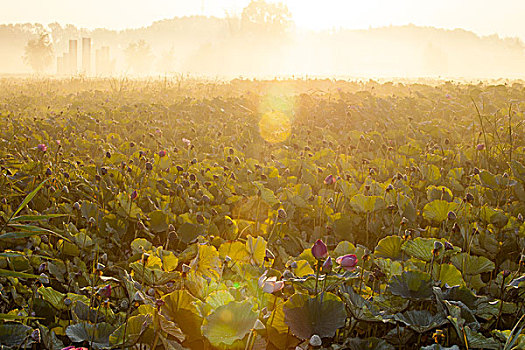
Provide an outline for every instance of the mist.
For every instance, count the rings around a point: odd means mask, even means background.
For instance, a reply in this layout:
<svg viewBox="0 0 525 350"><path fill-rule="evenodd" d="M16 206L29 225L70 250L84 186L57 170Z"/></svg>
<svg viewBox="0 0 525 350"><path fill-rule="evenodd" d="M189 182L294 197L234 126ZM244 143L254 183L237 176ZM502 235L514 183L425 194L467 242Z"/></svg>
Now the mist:
<svg viewBox="0 0 525 350"><path fill-rule="evenodd" d="M223 18L198 16L174 18L155 22L146 27L119 31L100 28L91 30L56 23L46 24L0 24L0 75L52 75L64 77L73 75L98 76L148 76L189 75L199 77L223 78L322 77L351 78L369 77L378 78L412 78L423 77L447 79L452 78L525 78L525 45L518 38L501 38L497 35L480 36L463 29L449 30L411 25L374 28L363 30L346 30L318 31L297 29L286 6L258 1L247 6L240 15ZM38 66L31 59L30 43L37 45L42 36L46 36L49 58ZM64 62L70 62L70 40L76 40L76 61L66 68ZM82 38L89 39L91 50L87 53L89 64L86 68L82 44ZM44 55L32 48L36 60Z"/></svg>

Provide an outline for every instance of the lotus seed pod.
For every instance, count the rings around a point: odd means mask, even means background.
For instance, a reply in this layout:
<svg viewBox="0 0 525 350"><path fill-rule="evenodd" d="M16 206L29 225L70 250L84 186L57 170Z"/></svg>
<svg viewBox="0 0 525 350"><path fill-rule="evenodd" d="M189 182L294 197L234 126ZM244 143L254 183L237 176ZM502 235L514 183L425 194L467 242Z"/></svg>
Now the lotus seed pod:
<svg viewBox="0 0 525 350"><path fill-rule="evenodd" d="M313 334L315 335L312 335L309 341L309 344L313 347L320 347L322 345L322 341L319 335Z"/></svg>
<svg viewBox="0 0 525 350"><path fill-rule="evenodd" d="M457 216L456 216L455 212L451 211L449 211L447 215L447 218L452 221L456 220Z"/></svg>

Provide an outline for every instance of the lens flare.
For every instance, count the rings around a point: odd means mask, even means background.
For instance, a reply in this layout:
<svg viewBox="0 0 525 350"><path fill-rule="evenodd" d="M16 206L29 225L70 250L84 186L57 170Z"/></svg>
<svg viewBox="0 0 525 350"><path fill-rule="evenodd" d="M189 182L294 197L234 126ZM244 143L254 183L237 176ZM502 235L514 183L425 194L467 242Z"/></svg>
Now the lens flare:
<svg viewBox="0 0 525 350"><path fill-rule="evenodd" d="M291 121L287 114L283 112L279 111L272 111L264 114L261 118L259 122L259 129L261 137L268 142L273 143L277 143L285 141L289 137L291 133Z"/></svg>
<svg viewBox="0 0 525 350"><path fill-rule="evenodd" d="M258 110L262 116L259 122L259 129L261 137L268 142L273 143L277 143L285 141L291 135L292 129L292 124L295 107L295 95L294 86L281 85L275 85L268 87L266 93L260 102Z"/></svg>

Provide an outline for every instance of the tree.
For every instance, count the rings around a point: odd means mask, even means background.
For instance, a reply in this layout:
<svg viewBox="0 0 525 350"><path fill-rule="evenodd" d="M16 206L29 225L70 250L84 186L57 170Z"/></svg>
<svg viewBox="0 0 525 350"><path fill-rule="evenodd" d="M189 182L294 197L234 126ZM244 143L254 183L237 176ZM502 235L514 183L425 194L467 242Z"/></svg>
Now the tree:
<svg viewBox="0 0 525 350"><path fill-rule="evenodd" d="M288 29L292 23L291 14L286 5L279 3L268 3L264 0L252 0L247 7L244 8L241 15L241 23L243 31L261 35L270 35L275 36L284 34Z"/></svg>
<svg viewBox="0 0 525 350"><path fill-rule="evenodd" d="M44 71L52 63L54 55L53 54L53 47L50 39L48 34L44 32L41 32L38 37L39 38L29 40L25 47L25 53L23 57L24 62L30 66L35 72L40 73Z"/></svg>
<svg viewBox="0 0 525 350"><path fill-rule="evenodd" d="M147 73L150 71L151 65L153 58L149 44L143 40L141 40L134 42L130 43L123 53L125 53L128 66L132 69L134 73L139 74Z"/></svg>

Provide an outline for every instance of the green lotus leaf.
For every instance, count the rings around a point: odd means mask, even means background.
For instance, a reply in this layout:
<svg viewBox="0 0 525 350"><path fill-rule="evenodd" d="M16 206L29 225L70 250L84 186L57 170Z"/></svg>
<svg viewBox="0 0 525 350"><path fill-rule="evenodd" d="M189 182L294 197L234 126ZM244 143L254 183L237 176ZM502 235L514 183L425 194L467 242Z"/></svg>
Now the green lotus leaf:
<svg viewBox="0 0 525 350"><path fill-rule="evenodd" d="M451 322L455 329L459 338L465 347L465 339L468 344L468 349L494 349L496 350L501 348L501 344L492 337L488 338L477 332L473 330L468 326L463 326L461 321L459 321L457 317L448 316L448 320Z"/></svg>
<svg viewBox="0 0 525 350"><path fill-rule="evenodd" d="M385 340L373 337L364 339L354 338L348 339L345 343L345 348L352 350L367 350L371 349L378 350L395 350L394 346L385 341Z"/></svg>
<svg viewBox="0 0 525 350"><path fill-rule="evenodd" d="M44 300L50 303L55 309L60 310L66 310L67 308L63 302L66 297L66 295L59 292L55 290L51 287L47 287L41 286L37 290Z"/></svg>
<svg viewBox="0 0 525 350"><path fill-rule="evenodd" d="M157 233L167 231L168 229L169 219L167 215L162 211L161 210L157 210L149 213L148 215L150 219L149 224L152 231Z"/></svg>
<svg viewBox="0 0 525 350"><path fill-rule="evenodd" d="M232 345L235 341L243 339L250 331L253 327L258 317L258 313L253 310L253 306L249 301L239 302L234 301L219 307L209 315L205 319L202 325L202 334L209 340L212 345L217 346L223 345L227 346Z"/></svg>
<svg viewBox="0 0 525 350"><path fill-rule="evenodd" d="M460 270L463 274L470 275L477 275L482 273L491 272L495 267L495 263L486 258L481 256L473 256L466 253L461 253L452 257L451 261L456 268Z"/></svg>
<svg viewBox="0 0 525 350"><path fill-rule="evenodd" d="M417 216L416 208L415 207L413 201L411 197L398 192L397 197L397 205L399 209L398 213L403 217L405 217L412 222L416 220Z"/></svg>
<svg viewBox="0 0 525 350"><path fill-rule="evenodd" d="M379 309L384 311L390 314L394 314L406 310L410 303L410 300L388 293L382 293L374 297L374 303Z"/></svg>
<svg viewBox="0 0 525 350"><path fill-rule="evenodd" d="M525 166L523 166L523 164L518 161L514 160L512 160L510 164L514 177L520 181L521 183L525 183Z"/></svg>
<svg viewBox="0 0 525 350"><path fill-rule="evenodd" d="M463 285L459 286L454 286L445 290L442 294L444 299L451 301L459 301L471 309L475 309L480 300L480 298L473 293L470 289Z"/></svg>
<svg viewBox="0 0 525 350"><path fill-rule="evenodd" d="M403 244L402 248L405 253L410 256L414 258L428 262L432 261L433 255L433 251L435 242L438 241L442 242L443 241L431 238L426 238L418 237L413 240L408 240Z"/></svg>
<svg viewBox="0 0 525 350"><path fill-rule="evenodd" d="M250 256L252 263L256 265L260 266L264 263L264 259L266 255L266 251L267 243L263 237L259 236L255 238L250 235L246 236L246 248Z"/></svg>
<svg viewBox="0 0 525 350"><path fill-rule="evenodd" d="M152 286L156 286L163 285L171 280L175 280L180 277L180 272L169 272L163 271L157 268L144 267L140 261L136 261L129 265L135 274L137 280L142 281L143 278L145 283Z"/></svg>
<svg viewBox="0 0 525 350"><path fill-rule="evenodd" d="M235 298L228 291L224 290L218 290L220 291L215 291L209 294L205 300L206 303L213 309L217 309L218 307L226 305L231 302L235 300Z"/></svg>
<svg viewBox="0 0 525 350"><path fill-rule="evenodd" d="M112 346L124 344L128 345L132 345L136 343L144 332L152 323L152 315L147 315L139 314L139 315L130 317L127 321L127 325L123 324L114 331L109 337L109 344Z"/></svg>
<svg viewBox="0 0 525 350"><path fill-rule="evenodd" d="M262 200L267 203L271 208L275 205L280 203L279 199L276 197L273 191L265 187L264 187L263 183L259 182L253 182L253 183L257 188L260 191Z"/></svg>
<svg viewBox="0 0 525 350"><path fill-rule="evenodd" d="M521 334L523 330L523 326L519 327L519 321L512 330L503 330L505 331L494 330L492 333L500 339L505 345L504 349L507 350L513 349L517 350L521 349L525 349L525 334Z"/></svg>
<svg viewBox="0 0 525 350"><path fill-rule="evenodd" d="M384 209L387 206L382 196L366 196L362 194L357 194L351 198L350 203L352 209L359 213L370 213Z"/></svg>
<svg viewBox="0 0 525 350"><path fill-rule="evenodd" d="M335 235L338 240L352 240L353 236L352 232L356 224L354 218L348 215L343 215L334 221L333 230Z"/></svg>
<svg viewBox="0 0 525 350"><path fill-rule="evenodd" d="M267 328L269 342L277 348L279 349L283 349L287 347L287 345L292 347L298 344L300 341L289 332L289 328L285 321L285 316L283 306L284 306L284 302L277 304L275 308L272 312L266 324L266 330Z"/></svg>
<svg viewBox="0 0 525 350"><path fill-rule="evenodd" d="M18 323L4 323L0 325L0 344L4 346L11 347L19 347L26 339L32 331L31 327ZM26 345L30 345L27 342Z"/></svg>
<svg viewBox="0 0 525 350"><path fill-rule="evenodd" d="M446 220L447 220L449 211L455 211L459 205L455 202L448 202L445 200L435 200L428 203L423 207L423 217L428 220L433 222L439 224Z"/></svg>
<svg viewBox="0 0 525 350"><path fill-rule="evenodd" d="M228 257L235 263L245 262L249 262L250 256L245 244L239 241L232 242L226 242L222 244L219 248L219 256L222 261Z"/></svg>
<svg viewBox="0 0 525 350"><path fill-rule="evenodd" d="M83 322L68 326L66 330L66 334L72 342L80 343L83 342L89 342L94 349L101 349L109 347L109 339L110 335L114 332L115 328L111 325L107 323L101 323L93 324L86 322Z"/></svg>
<svg viewBox="0 0 525 350"><path fill-rule="evenodd" d="M440 200L444 200L450 203L453 199L453 194L451 190L444 186L433 186L433 185L427 187L427 198L429 201Z"/></svg>
<svg viewBox="0 0 525 350"><path fill-rule="evenodd" d="M398 236L389 236L380 240L375 248L374 255L378 257L387 258L391 259L396 260L401 258L402 249L401 249L403 242L402 238Z"/></svg>
<svg viewBox="0 0 525 350"><path fill-rule="evenodd" d="M479 216L484 222L492 224L498 228L502 228L508 223L509 219L503 211L489 207L488 205L484 205L480 210Z"/></svg>
<svg viewBox="0 0 525 350"><path fill-rule="evenodd" d="M464 286L465 282L460 271L452 264L444 264L434 263L434 267L432 272L434 280L439 281L442 287L447 286L451 287L454 286Z"/></svg>
<svg viewBox="0 0 525 350"><path fill-rule="evenodd" d="M184 290L177 290L162 297L162 299L165 303L161 308L161 312L170 320L176 323L188 337L190 341L201 338L201 326L203 321L196 305L197 299Z"/></svg>
<svg viewBox="0 0 525 350"><path fill-rule="evenodd" d="M431 298L432 294L432 288L430 275L426 273L417 271L405 271L400 275L393 276L388 285L392 294L411 299L420 300L427 300Z"/></svg>
<svg viewBox="0 0 525 350"><path fill-rule="evenodd" d="M217 279L221 273L221 268L222 264L217 250L214 246L208 245L198 245L198 253L194 260L191 262L191 266L195 271L204 276Z"/></svg>
<svg viewBox="0 0 525 350"><path fill-rule="evenodd" d="M86 303L80 301L76 301L72 310L72 314L74 321L79 323L85 321L89 321L90 323L105 322L105 316L101 312L97 312L97 310L89 307Z"/></svg>
<svg viewBox="0 0 525 350"><path fill-rule="evenodd" d="M401 314L401 313L394 315L395 320L399 321L403 323L411 329L418 333L424 333L431 330L442 326L449 321L443 315L439 313L433 315L427 310L410 310L412 311L407 311Z"/></svg>
<svg viewBox="0 0 525 350"><path fill-rule="evenodd" d="M482 170L479 175L479 178L482 185L493 190L497 190L499 188L497 180L495 175L486 170Z"/></svg>
<svg viewBox="0 0 525 350"><path fill-rule="evenodd" d="M356 249L355 245L347 241L342 241L337 244L337 245L332 254L333 258L335 258L349 254L354 254L356 253ZM311 249L307 249L310 253L311 255ZM312 254L312 258L314 259L313 256Z"/></svg>
<svg viewBox="0 0 525 350"><path fill-rule="evenodd" d="M374 322L393 323L391 315L386 315L385 312L380 310L378 306L367 300L366 300L360 295L355 292L351 286L346 286L342 288L343 296L346 302L346 305L352 316L361 321L370 322Z"/></svg>
<svg viewBox="0 0 525 350"><path fill-rule="evenodd" d="M400 275L403 271L403 265L398 261L393 261L390 259L376 258L375 257L374 262L387 277L390 278L394 275Z"/></svg>
<svg viewBox="0 0 525 350"><path fill-rule="evenodd" d="M194 241L198 236L203 234L204 232L204 228L200 225L187 222L185 222L178 228L177 232L180 238L183 243L188 244Z"/></svg>
<svg viewBox="0 0 525 350"><path fill-rule="evenodd" d="M301 339L309 339L312 335L316 334L322 337L334 337L336 330L344 326L347 317L344 304L339 297L331 293L323 293L314 297L304 294L295 293L284 304L285 322L290 328L291 333Z"/></svg>

